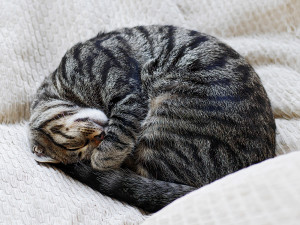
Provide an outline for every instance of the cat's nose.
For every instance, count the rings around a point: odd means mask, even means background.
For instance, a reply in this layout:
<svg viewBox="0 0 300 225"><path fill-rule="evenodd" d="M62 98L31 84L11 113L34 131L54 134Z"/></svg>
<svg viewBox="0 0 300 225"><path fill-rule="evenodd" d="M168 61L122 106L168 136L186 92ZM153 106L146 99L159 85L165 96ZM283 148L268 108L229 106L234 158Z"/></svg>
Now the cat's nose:
<svg viewBox="0 0 300 225"><path fill-rule="evenodd" d="M105 132L103 130L100 134L96 134L96 135L92 137L91 142L97 146L103 141L105 136Z"/></svg>
<svg viewBox="0 0 300 225"><path fill-rule="evenodd" d="M105 132L103 131L99 134L94 136L93 139L101 141L103 140L105 136Z"/></svg>

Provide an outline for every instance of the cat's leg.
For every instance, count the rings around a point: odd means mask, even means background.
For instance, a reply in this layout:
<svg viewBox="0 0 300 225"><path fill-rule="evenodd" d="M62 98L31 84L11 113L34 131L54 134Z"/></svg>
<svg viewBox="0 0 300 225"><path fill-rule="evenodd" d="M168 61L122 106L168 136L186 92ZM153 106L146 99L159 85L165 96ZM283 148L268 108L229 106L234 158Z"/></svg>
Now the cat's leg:
<svg viewBox="0 0 300 225"><path fill-rule="evenodd" d="M166 92L157 95L151 98L149 104L149 110L141 126L141 131L136 145L135 154L136 173L145 177L154 179L163 180L168 182L177 183L198 187L202 186L206 183L205 174L207 167L199 156L200 152L208 151L210 147L209 143L203 139L199 133L201 129L198 123L198 112L187 109L186 104L194 104L185 100L187 99L179 94L170 92Z"/></svg>
<svg viewBox="0 0 300 225"><path fill-rule="evenodd" d="M94 169L99 170L107 170L117 168L119 168L127 157L131 154L136 142L136 138L139 132L140 128L140 122L144 117L145 109L139 95L134 93L128 95L116 104L114 106L111 110L109 117L108 125L105 130L105 137L102 143L93 152L91 159L91 164Z"/></svg>
<svg viewBox="0 0 300 225"><path fill-rule="evenodd" d="M82 182L105 195L112 197L138 207L149 212L155 212L166 206L166 205L190 192L195 190L197 188L181 184L171 183L154 179L145 178L136 174L129 170L118 169L106 171L96 171L88 165L83 163L79 163L75 164L66 165L62 164L57 164L56 167L57 167L70 176Z"/></svg>

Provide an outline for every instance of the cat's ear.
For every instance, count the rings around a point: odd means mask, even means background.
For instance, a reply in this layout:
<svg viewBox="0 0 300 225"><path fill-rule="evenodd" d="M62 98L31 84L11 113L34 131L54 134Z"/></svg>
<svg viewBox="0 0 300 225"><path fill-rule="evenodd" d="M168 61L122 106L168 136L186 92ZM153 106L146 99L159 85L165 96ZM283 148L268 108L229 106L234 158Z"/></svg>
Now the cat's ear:
<svg viewBox="0 0 300 225"><path fill-rule="evenodd" d="M37 162L46 163L58 163L60 162L50 157L45 155L44 152L44 151L43 147L36 145L34 147L33 145L32 152L34 156L34 158Z"/></svg>

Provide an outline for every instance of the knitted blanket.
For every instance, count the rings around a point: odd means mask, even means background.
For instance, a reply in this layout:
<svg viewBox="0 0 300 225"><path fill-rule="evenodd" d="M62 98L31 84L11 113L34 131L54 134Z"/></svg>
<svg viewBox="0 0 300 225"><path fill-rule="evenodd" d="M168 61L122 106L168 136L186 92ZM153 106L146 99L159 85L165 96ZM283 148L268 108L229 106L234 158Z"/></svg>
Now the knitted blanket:
<svg viewBox="0 0 300 225"><path fill-rule="evenodd" d="M145 224L294 224L300 221L300 178L299 174L300 154L300 127L300 0L288 0L158 0L110 0L88 1L84 0L46 1L24 0L1 0L0 5L0 164L0 224L140 224L146 219ZM277 155L289 153L245 169L206 186L180 199L153 216L147 215L138 209L105 196L72 179L50 166L40 165L34 161L30 152L28 138L28 123L30 103L37 88L44 78L57 67L66 50L76 43L93 37L100 31L109 31L117 28L151 24L170 24L200 31L216 36L231 46L241 54L252 64L259 75L270 98L277 125ZM280 209L283 205L288 208Z"/></svg>

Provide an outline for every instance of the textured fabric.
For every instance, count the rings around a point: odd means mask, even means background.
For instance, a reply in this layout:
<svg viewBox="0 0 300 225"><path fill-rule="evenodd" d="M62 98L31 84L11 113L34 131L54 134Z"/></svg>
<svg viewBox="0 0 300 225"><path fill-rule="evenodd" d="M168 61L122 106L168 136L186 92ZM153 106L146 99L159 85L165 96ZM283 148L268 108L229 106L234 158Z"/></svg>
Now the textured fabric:
<svg viewBox="0 0 300 225"><path fill-rule="evenodd" d="M108 224L137 224L143 221L144 217L138 209L129 206L105 196L91 189L56 170L47 165L39 165L33 158L29 149L29 144L27 136L28 128L26 123L10 125L0 125L0 132L1 136L0 143L1 148L0 161L0 224L6 225L13 224L19 225L24 224L32 225L37 224L61 225L62 224L85 224L89 225Z"/></svg>
<svg viewBox="0 0 300 225"><path fill-rule="evenodd" d="M294 0L165 0L155 0L143 1L136 0L126 1L84 1L66 1L2 0L0 4L0 121L0 203L0 224L138 224L146 218L139 210L108 198L73 180L48 166L38 165L31 157L28 142L26 121L29 117L29 106L36 89L44 78L57 67L65 51L77 42L91 38L100 31L108 31L120 27L153 24L170 24L205 32L218 37L230 45L245 57L256 69L270 97L277 125L277 155L300 150L300 12L300 0ZM262 214L269 217L280 216L284 221L278 220L277 224L291 224L296 217L291 208L300 209L299 197L292 201L283 197L287 186L282 186L283 190L267 195L270 201L263 197L266 192L260 192L259 179L257 184L252 185L251 193L262 197L251 204L256 206L260 205L264 207L264 212L272 212L274 208L273 200L282 205L289 204L289 210L279 210L277 214ZM280 162L281 168L289 168L280 175L281 179L271 179L268 187L288 184L299 168L289 166L299 160L298 153L294 153L289 157L283 156L285 160L275 159L269 160L268 168L272 171L272 165L278 169L275 162ZM197 214L201 221L210 221L205 224L220 224L223 216L235 217L230 211L207 214L202 206ZM210 188L217 197L222 191L222 186L215 183L191 194L196 198L199 194L200 201ZM260 174L260 164L244 170L238 176L241 180L251 174L252 178L244 182L255 182L255 174ZM163 225L177 217L166 209L162 214L170 215L159 219L160 215L153 217ZM258 211L244 210L241 224L245 224L257 215ZM187 196L183 200L187 210L200 205ZM237 190L239 196L236 207L245 206L243 196L243 188ZM219 182L230 186L232 177ZM210 209L214 209L215 202L204 203ZM293 182L293 188L299 191L299 183ZM234 198L228 197L227 202L234 205ZM218 207L228 207L223 200ZM193 219L184 216L186 224ZM231 220L225 220L224 224L233 224ZM179 205L174 203L175 209ZM291 176L285 175L292 172Z"/></svg>

